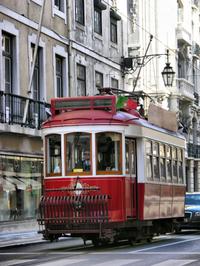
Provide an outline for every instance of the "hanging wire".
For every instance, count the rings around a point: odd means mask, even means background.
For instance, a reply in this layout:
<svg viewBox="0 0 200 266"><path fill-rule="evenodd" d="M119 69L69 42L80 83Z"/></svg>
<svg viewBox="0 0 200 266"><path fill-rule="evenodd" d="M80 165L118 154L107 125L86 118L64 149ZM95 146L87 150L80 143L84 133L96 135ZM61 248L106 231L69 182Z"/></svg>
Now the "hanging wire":
<svg viewBox="0 0 200 266"><path fill-rule="evenodd" d="M152 35L155 40L156 40L163 45L163 46L177 57L177 55L174 51L173 49L172 49L166 44L162 41L156 36L150 32L145 28L141 26L135 21L136 22L134 22L137 27L141 29L146 33L151 36ZM123 14L118 10L116 11L118 12L120 16L125 18L132 23L132 20L127 16ZM197 70L200 71L200 68L199 68L195 66L190 62L188 62L188 63L192 68ZM112 5L107 2L108 1L102 0L102 2L103 2L109 6L111 8L113 8Z"/></svg>

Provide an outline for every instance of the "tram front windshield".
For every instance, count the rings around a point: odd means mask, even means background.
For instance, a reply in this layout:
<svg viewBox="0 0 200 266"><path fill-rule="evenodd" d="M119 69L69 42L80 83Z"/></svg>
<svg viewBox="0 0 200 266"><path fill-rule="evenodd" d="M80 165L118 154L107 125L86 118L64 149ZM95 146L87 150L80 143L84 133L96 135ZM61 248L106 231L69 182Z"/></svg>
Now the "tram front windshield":
<svg viewBox="0 0 200 266"><path fill-rule="evenodd" d="M67 172L90 172L91 170L91 134L87 133L79 132L75 132L77 133L71 133L67 134L66 139L66 162Z"/></svg>
<svg viewBox="0 0 200 266"><path fill-rule="evenodd" d="M62 145L61 136L60 134L50 135L46 137L47 163L47 174L52 175L63 175L61 167L57 171L58 165L60 166L64 163L65 174L68 175L80 174L92 175L93 170L96 170L96 174L103 174L103 172L109 173L117 172L121 172L122 165L121 160L122 157L121 150L122 145L121 140L121 134L114 132L104 132L96 133L94 138L95 142L92 142L92 134L85 132L74 132L65 134L63 139L65 141ZM91 169L93 164L94 167L94 159L96 162L95 169ZM64 152L64 158L61 158L62 154L62 149Z"/></svg>

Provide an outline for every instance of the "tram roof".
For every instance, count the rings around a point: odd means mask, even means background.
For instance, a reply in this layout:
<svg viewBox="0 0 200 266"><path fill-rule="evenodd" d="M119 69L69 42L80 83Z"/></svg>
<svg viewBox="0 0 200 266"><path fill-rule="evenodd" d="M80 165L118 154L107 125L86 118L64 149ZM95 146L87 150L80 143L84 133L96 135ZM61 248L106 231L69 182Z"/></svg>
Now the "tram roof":
<svg viewBox="0 0 200 266"><path fill-rule="evenodd" d="M117 125L122 126L135 125L148 128L168 134L184 138L179 132L171 131L167 129L162 128L149 122L145 118L141 117L137 110L133 109L128 110L126 109L116 110L116 106L112 107L113 104L116 102L112 100L117 97L113 96L106 96L106 100L109 97L111 98L112 106L102 108L102 106L99 108L82 107L71 108L67 110L61 110L57 115L55 109L53 109L53 114L48 120L43 123L42 128L48 128L69 126L102 125ZM96 96L90 96L84 98L95 99L100 99ZM72 102L74 98L70 98ZM56 102L53 102L54 107ZM103 97L102 95L98 97Z"/></svg>

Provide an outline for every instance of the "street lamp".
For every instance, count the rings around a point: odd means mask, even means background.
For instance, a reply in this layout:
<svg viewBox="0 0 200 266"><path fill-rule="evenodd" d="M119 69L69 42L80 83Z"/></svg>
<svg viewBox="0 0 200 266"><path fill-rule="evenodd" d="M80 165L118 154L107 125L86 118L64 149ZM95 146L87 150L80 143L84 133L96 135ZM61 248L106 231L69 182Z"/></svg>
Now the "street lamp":
<svg viewBox="0 0 200 266"><path fill-rule="evenodd" d="M170 66L169 59L169 50L167 50L167 60L166 65L161 73L163 78L164 84L164 85L168 87L171 86L172 86L175 74L175 72L174 72L172 67Z"/></svg>
<svg viewBox="0 0 200 266"><path fill-rule="evenodd" d="M164 85L170 87L168 86L172 86L175 74L172 67L170 66L169 59L169 51L167 48L167 53L165 54L147 54L148 50L150 46L151 40L152 42L153 37L154 36L150 35L150 39L144 55L145 56L138 56L132 57L122 58L122 71L123 75L127 74L131 74L138 70L137 75L135 79L135 81L133 85L133 92L134 92L139 78L142 67L143 67L151 60L156 57L159 57L165 55L167 56L167 60L166 65L164 69L161 73L164 81Z"/></svg>

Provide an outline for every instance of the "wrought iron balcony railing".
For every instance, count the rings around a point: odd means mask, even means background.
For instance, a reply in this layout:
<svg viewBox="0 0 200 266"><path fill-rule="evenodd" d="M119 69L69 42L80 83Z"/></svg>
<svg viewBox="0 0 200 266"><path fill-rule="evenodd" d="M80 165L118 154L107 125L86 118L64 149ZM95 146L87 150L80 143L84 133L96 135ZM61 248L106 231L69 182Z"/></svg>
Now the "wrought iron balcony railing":
<svg viewBox="0 0 200 266"><path fill-rule="evenodd" d="M47 115L45 109L50 107L50 104L43 102L38 101L17 95L1 92L0 95L0 123L15 124L19 124L19 125L31 128L40 129L42 122L46 120L47 119ZM24 114L25 106L27 99L29 99L29 102L27 115L25 123L23 123L23 118Z"/></svg>

